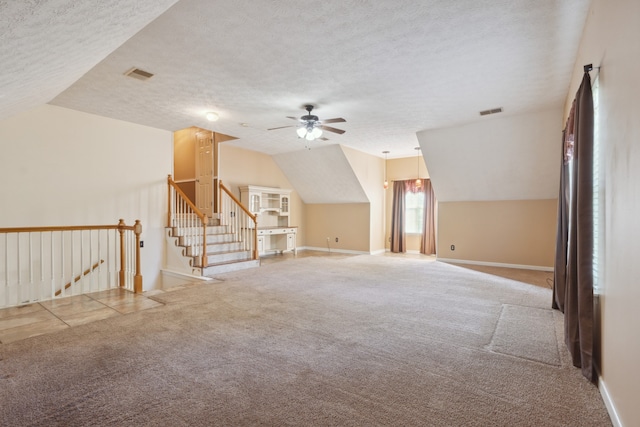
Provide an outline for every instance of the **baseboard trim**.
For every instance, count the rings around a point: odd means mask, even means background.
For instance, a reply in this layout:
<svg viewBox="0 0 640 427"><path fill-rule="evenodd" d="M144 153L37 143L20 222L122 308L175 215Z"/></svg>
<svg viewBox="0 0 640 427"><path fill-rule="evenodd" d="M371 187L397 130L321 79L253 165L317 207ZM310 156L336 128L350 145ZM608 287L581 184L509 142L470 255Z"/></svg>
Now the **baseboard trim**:
<svg viewBox="0 0 640 427"><path fill-rule="evenodd" d="M186 273L179 272L172 270L165 269L161 269L161 274L176 278L182 278L189 279L193 281L212 281L216 279L204 276L199 276Z"/></svg>
<svg viewBox="0 0 640 427"><path fill-rule="evenodd" d="M612 423L614 427L624 427L618 415L613 402L610 395L605 383L601 376L599 376L598 387L602 398L609 415Z"/></svg>
<svg viewBox="0 0 640 427"><path fill-rule="evenodd" d="M343 249L332 248L312 247L306 246L304 247L298 248L298 250L311 250L325 252L332 252L350 254L359 254L357 255L366 254L370 254L370 252L362 251L349 250Z"/></svg>
<svg viewBox="0 0 640 427"><path fill-rule="evenodd" d="M488 262L467 260L453 259L443 258L437 257L435 260L448 263L459 264L479 265L488 266L521 269L533 270L542 271L554 271L553 267L542 266L526 265L514 264L502 263Z"/></svg>

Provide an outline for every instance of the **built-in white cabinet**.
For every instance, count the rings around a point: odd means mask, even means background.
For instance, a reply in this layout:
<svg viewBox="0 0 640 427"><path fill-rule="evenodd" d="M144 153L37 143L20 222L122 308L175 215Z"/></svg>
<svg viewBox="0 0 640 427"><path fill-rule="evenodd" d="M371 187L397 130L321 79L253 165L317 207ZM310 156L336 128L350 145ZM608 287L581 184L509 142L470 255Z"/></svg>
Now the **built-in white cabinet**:
<svg viewBox="0 0 640 427"><path fill-rule="evenodd" d="M288 194L280 194L280 203L279 201L280 207L280 215L287 216L289 215L289 205L290 195Z"/></svg>
<svg viewBox="0 0 640 427"><path fill-rule="evenodd" d="M298 227L290 225L291 190L277 188L249 185L240 187L240 199L244 206L257 217L258 251L260 255L276 252L292 251L297 254L296 239Z"/></svg>

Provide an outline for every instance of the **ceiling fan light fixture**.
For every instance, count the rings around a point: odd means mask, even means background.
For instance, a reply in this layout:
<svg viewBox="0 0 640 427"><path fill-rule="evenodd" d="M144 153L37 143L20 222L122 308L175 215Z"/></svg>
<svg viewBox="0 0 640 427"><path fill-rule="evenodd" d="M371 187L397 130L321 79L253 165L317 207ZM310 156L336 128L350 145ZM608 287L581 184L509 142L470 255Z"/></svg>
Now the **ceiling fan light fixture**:
<svg viewBox="0 0 640 427"><path fill-rule="evenodd" d="M347 121L342 118L332 118L321 121L316 115L311 114L314 107L310 104L304 106L307 114L298 118L291 116L287 116L287 118L295 120L299 123L295 126L281 126L267 129L268 131L286 128L295 127L298 138L303 138L309 141L313 141L317 139L326 140L323 136L325 131L332 132L338 134L345 134L344 130L325 125L331 123L342 123Z"/></svg>

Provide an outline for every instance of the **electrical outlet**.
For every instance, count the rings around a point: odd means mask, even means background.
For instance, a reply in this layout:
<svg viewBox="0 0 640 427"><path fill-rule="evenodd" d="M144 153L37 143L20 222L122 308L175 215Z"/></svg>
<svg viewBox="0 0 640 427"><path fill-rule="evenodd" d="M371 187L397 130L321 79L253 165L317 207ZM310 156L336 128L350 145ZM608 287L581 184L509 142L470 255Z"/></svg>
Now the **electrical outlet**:
<svg viewBox="0 0 640 427"><path fill-rule="evenodd" d="M452 250L450 251L455 251L455 245L452 244L450 248Z"/></svg>
<svg viewBox="0 0 640 427"><path fill-rule="evenodd" d="M335 240L336 244L339 240L338 237L336 237Z"/></svg>

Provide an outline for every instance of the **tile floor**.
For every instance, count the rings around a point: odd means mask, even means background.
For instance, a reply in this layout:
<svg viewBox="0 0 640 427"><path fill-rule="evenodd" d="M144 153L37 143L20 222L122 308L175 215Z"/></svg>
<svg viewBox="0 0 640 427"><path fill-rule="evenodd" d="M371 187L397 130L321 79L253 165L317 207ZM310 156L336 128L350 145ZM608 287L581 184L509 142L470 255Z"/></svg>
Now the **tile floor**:
<svg viewBox="0 0 640 427"><path fill-rule="evenodd" d="M160 306L163 304L141 295L119 288L87 294L4 309L0 310L0 343L5 344L16 341L111 317Z"/></svg>
<svg viewBox="0 0 640 427"><path fill-rule="evenodd" d="M0 309L0 345L36 336L45 334L107 318L164 305L149 298L159 293L182 289L191 285L184 285L168 289L147 291L142 296L122 289L115 289L26 305L24 306ZM262 259L263 264L278 262L294 258L302 258L310 256L333 256L338 257L353 256L343 254L312 251L301 251L296 255L289 253L264 257Z"/></svg>

